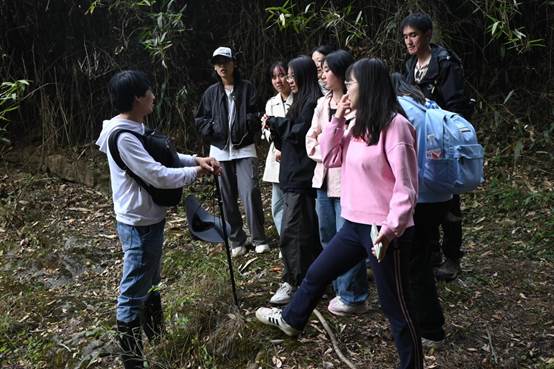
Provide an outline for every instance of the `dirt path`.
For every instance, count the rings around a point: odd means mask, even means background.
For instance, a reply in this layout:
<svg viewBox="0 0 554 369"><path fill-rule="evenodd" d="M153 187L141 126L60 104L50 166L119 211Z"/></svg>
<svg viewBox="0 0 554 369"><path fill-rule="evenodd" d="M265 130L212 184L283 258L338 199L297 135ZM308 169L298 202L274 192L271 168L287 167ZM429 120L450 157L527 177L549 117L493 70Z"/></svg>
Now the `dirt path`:
<svg viewBox="0 0 554 369"><path fill-rule="evenodd" d="M0 177L0 368L114 368L121 364L114 356L113 334L115 298L121 265L121 255L114 227L113 210L109 196L86 186L19 169L11 164L3 163ZM463 262L463 274L456 282L439 284L439 291L446 317L447 343L441 350L426 352L426 367L434 368L554 368L554 267L554 197L552 182L540 176L504 175L498 174L483 190L463 197L465 209L465 247L467 254ZM297 342L255 322L252 314L258 306L265 305L278 284L281 267L276 250L261 256L250 253L237 262L237 276L242 304L240 314L231 307L224 257L221 247L190 240L182 209L168 216L168 235L165 248L163 289L167 308L169 336L161 345L145 347L153 368L343 368L320 324L314 319ZM335 318L326 311L326 299L318 307L332 326L344 352L360 368L393 368L397 361L387 323L378 307L375 290L372 285L370 295L372 309L364 316L353 318ZM209 183L200 183L191 189L208 204L213 204ZM268 212L270 188L264 185L264 203ZM275 247L275 231L270 229Z"/></svg>

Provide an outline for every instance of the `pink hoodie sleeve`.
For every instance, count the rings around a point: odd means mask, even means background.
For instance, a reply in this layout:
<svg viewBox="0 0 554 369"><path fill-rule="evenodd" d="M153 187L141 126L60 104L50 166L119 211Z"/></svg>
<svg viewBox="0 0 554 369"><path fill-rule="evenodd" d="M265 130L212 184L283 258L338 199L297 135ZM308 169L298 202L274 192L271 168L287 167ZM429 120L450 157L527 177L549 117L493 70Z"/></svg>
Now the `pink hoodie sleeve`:
<svg viewBox="0 0 554 369"><path fill-rule="evenodd" d="M345 126L345 119L333 116L330 123L324 129L319 140L323 164L328 168L332 168L341 167L343 155L343 151L346 152L350 135L344 136Z"/></svg>
<svg viewBox="0 0 554 369"><path fill-rule="evenodd" d="M387 129L386 136L385 153L395 179L392 196L389 203L389 213L384 223L382 232L388 240L401 236L406 228L413 225L413 215L417 199L417 186L418 174L416 147L415 130L403 117L398 114L393 120Z"/></svg>

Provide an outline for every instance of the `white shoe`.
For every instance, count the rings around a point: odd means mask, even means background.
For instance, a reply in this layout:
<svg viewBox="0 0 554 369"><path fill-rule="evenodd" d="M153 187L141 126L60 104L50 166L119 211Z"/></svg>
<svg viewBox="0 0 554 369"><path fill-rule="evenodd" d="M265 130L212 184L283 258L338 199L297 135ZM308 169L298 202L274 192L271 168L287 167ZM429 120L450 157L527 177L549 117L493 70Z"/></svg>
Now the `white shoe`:
<svg viewBox="0 0 554 369"><path fill-rule="evenodd" d="M245 246L240 246L231 249L231 255L233 258L244 255L246 254L247 250Z"/></svg>
<svg viewBox="0 0 554 369"><path fill-rule="evenodd" d="M369 309L369 306L366 300L363 304L347 304L342 301L339 296L337 296L331 300L328 305L328 311L335 315L339 316L343 316L366 313Z"/></svg>
<svg viewBox="0 0 554 369"><path fill-rule="evenodd" d="M279 305L284 305L289 303L295 289L294 289L289 283L285 282L281 284L279 288L276 292L271 298L269 302L272 304Z"/></svg>
<svg viewBox="0 0 554 369"><path fill-rule="evenodd" d="M271 251L270 250L270 246L267 244L260 244L255 246L255 251L258 255L259 254Z"/></svg>
<svg viewBox="0 0 554 369"><path fill-rule="evenodd" d="M256 310L256 318L261 322L268 325L274 326L278 328L288 336L297 336L300 332L300 331L291 326L283 320L281 313L281 309L275 308L265 308L263 307Z"/></svg>

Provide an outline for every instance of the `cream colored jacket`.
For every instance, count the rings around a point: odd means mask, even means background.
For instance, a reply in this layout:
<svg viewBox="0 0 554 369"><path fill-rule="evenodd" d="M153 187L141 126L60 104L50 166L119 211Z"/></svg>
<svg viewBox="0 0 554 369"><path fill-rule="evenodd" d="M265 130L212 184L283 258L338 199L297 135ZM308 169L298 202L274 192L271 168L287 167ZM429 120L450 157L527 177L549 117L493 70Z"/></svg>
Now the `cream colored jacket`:
<svg viewBox="0 0 554 369"><path fill-rule="evenodd" d="M330 101L332 97L332 93L328 93L320 98L314 111L311 127L306 136L306 148L308 157L316 162L312 184L313 188L321 189L325 182L328 197L340 197L341 168L327 168L323 165L319 142L319 137L326 125L330 123L329 114L329 109ZM355 117L355 112L351 112L345 118L349 120ZM345 131L345 135L349 130L349 126Z"/></svg>
<svg viewBox="0 0 554 369"><path fill-rule="evenodd" d="M269 99L266 104L265 112L268 116L285 117L293 101L292 93L288 96L287 100L283 102L279 93ZM272 142L269 149L264 170L263 179L266 182L279 183L279 163L275 159L276 149L273 142Z"/></svg>

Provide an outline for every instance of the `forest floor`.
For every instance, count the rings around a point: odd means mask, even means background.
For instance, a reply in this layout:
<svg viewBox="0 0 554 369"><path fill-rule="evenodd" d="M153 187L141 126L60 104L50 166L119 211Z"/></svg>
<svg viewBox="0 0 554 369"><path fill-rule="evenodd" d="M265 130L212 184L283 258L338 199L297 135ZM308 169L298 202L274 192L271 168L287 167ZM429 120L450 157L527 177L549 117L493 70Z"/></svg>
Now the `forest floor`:
<svg viewBox="0 0 554 369"><path fill-rule="evenodd" d="M22 165L3 161L0 169L0 368L122 368L116 354L114 309L122 256L115 230L111 195L81 184L65 181ZM554 368L554 189L551 162L515 165L509 160L492 159L487 164L487 183L474 193L463 195L465 256L462 264L463 272L455 282L437 284L446 319L447 342L440 350L426 350L425 363L427 368ZM262 189L268 230L273 250L260 256L251 251L234 262L241 309L233 306L223 246L192 240L188 231L183 207L172 210L167 217L162 290L167 321L167 336L157 345L146 344L145 349L151 368L169 369L176 368L297 368L344 368L320 322L314 316L299 339L287 338L278 331L257 322L253 314L258 307L266 305L279 283L282 265L278 258L276 233L270 221L270 187L264 183ZM379 307L375 287L370 283L370 312L356 317L335 317L327 311L328 300L322 300L318 308L330 325L344 354L359 368L395 368L397 357L386 320ZM187 190L201 199L208 209L213 209L215 202L211 182L207 177Z"/></svg>

